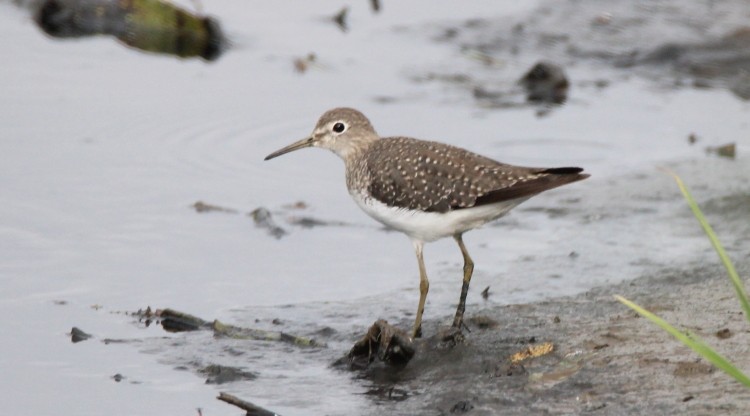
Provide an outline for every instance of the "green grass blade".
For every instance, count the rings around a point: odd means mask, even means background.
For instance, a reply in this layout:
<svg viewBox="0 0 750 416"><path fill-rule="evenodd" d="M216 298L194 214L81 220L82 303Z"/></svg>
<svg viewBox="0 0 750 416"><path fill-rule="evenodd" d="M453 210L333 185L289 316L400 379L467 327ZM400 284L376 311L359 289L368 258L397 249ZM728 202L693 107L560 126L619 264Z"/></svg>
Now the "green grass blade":
<svg viewBox="0 0 750 416"><path fill-rule="evenodd" d="M619 301L632 309L642 316L650 320L679 340L717 367L747 387L750 387L750 378L739 370L725 358L706 344L694 334L685 333L677 329L656 315L646 310L634 303L618 295L613 296Z"/></svg>
<svg viewBox="0 0 750 416"><path fill-rule="evenodd" d="M702 212L679 176L672 172L667 172L673 177L685 198L693 213L703 228L726 269L738 297L747 320L750 321L750 304L743 284L731 260L725 251L709 223L707 221Z"/></svg>

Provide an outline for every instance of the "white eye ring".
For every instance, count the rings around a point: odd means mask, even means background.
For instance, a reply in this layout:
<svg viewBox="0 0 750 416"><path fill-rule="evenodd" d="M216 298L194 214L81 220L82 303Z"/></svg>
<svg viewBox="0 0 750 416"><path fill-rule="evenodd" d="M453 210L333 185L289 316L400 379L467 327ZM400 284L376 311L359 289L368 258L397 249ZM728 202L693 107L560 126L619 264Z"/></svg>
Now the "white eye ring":
<svg viewBox="0 0 750 416"><path fill-rule="evenodd" d="M346 130L347 126L342 122L336 122L332 127L332 131L339 134L344 132Z"/></svg>

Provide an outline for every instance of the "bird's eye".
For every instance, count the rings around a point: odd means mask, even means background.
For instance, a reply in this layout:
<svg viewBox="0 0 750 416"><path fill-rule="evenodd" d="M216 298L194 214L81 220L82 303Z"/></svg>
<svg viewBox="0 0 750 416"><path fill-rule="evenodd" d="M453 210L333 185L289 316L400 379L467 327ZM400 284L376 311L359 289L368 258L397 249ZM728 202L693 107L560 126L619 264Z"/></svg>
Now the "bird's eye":
<svg viewBox="0 0 750 416"><path fill-rule="evenodd" d="M333 125L332 130L337 133L342 133L346 128L345 124L340 122L338 122Z"/></svg>

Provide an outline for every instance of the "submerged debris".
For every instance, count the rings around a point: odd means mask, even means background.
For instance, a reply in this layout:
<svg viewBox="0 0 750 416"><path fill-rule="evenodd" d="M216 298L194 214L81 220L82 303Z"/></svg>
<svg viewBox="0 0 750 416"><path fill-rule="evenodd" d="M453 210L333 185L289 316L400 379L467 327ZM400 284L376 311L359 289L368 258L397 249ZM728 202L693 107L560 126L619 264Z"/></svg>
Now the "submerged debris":
<svg viewBox="0 0 750 416"><path fill-rule="evenodd" d="M270 235L278 239L279 239L287 234L287 232L273 221L271 212L267 209L262 207L260 207L247 214L252 217L257 227L266 229Z"/></svg>
<svg viewBox="0 0 750 416"><path fill-rule="evenodd" d="M200 57L208 61L216 60L226 48L226 42L218 21L210 17L200 16L185 10L171 2L162 0L44 0L35 15L36 24L48 35L58 38L77 38L98 35L112 35L125 45L145 51L173 55L183 58Z"/></svg>
<svg viewBox="0 0 750 416"><path fill-rule="evenodd" d="M733 159L736 157L736 143L728 143L728 144L712 147L707 147L706 152L710 154L715 154L718 156Z"/></svg>
<svg viewBox="0 0 750 416"><path fill-rule="evenodd" d="M484 300L488 300L490 293L490 286L487 286L481 293L481 295Z"/></svg>
<svg viewBox="0 0 750 416"><path fill-rule="evenodd" d="M206 384L222 384L242 380L253 380L258 377L258 373L243 370L239 368L213 364L203 368L198 372L208 377L206 378Z"/></svg>
<svg viewBox="0 0 750 416"><path fill-rule="evenodd" d="M493 56L478 49L472 48L462 48L462 52L467 58L478 61L485 65L500 68L506 66L506 61L502 59Z"/></svg>
<svg viewBox="0 0 750 416"><path fill-rule="evenodd" d="M317 58L316 54L311 52L303 58L295 58L293 62L295 71L299 73L305 73L308 69L316 64Z"/></svg>
<svg viewBox="0 0 750 416"><path fill-rule="evenodd" d="M89 334L76 327L73 327L70 333L71 337L71 342L76 343L89 339L93 336Z"/></svg>
<svg viewBox="0 0 750 416"><path fill-rule="evenodd" d="M245 339L269 341L279 341L299 346L310 347L323 347L326 345L309 338L297 336L278 331L270 331L258 329L239 327L225 324L217 320L211 322L195 316L168 308L162 310L157 309L153 316L158 317L163 328L169 332L178 332L202 330L210 330L214 332L214 336L219 337L225 337L237 339Z"/></svg>
<svg viewBox="0 0 750 416"><path fill-rule="evenodd" d="M153 316L160 318L160 322L165 331L170 332L181 332L194 331L206 328L209 324L209 322L195 316L168 308L156 311ZM147 311L151 309L148 307Z"/></svg>
<svg viewBox="0 0 750 416"><path fill-rule="evenodd" d="M336 14L332 17L333 22L340 28L342 32L347 32L348 28L347 19L349 8L348 6L345 6Z"/></svg>
<svg viewBox="0 0 750 416"><path fill-rule="evenodd" d="M197 213L212 212L238 213L236 212L238 211L233 209L205 203L202 201L196 201L191 207L195 209Z"/></svg>
<svg viewBox="0 0 750 416"><path fill-rule="evenodd" d="M370 0L371 8L374 13L376 13L380 12L381 8L381 5L379 0Z"/></svg>
<svg viewBox="0 0 750 416"><path fill-rule="evenodd" d="M269 341L278 341L305 347L323 347L326 345L310 338L297 336L278 331L271 331L249 328L238 327L225 324L215 319L211 325L215 336L221 336L236 339L247 339Z"/></svg>
<svg viewBox="0 0 750 416"><path fill-rule="evenodd" d="M233 395L221 391L217 399L240 408L241 409L246 411L246 416L278 416L276 412L269 411L252 403L243 400Z"/></svg>
<svg viewBox="0 0 750 416"><path fill-rule="evenodd" d="M566 101L569 87L569 81L563 70L560 66L549 62L541 61L534 65L519 81L526 91L527 97L527 101L537 103L561 104Z"/></svg>
<svg viewBox="0 0 750 416"><path fill-rule="evenodd" d="M397 388L393 386L375 386L364 393L365 395L377 397L378 399L399 402L405 400L411 396L408 391L403 389Z"/></svg>
<svg viewBox="0 0 750 416"><path fill-rule="evenodd" d="M341 221L335 221L322 220L312 217L302 216L304 217L292 216L287 219L287 222L290 224L299 226L303 228L311 228L321 226L351 226L351 224Z"/></svg>

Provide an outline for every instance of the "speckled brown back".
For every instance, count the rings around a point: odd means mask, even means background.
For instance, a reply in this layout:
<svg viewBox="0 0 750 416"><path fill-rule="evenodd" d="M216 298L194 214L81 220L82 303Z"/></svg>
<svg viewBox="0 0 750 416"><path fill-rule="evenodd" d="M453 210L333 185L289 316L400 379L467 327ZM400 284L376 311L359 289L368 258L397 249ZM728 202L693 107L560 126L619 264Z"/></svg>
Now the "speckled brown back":
<svg viewBox="0 0 750 416"><path fill-rule="evenodd" d="M348 185L352 187L365 188L372 197L389 206L433 212L443 212L530 196L572 182L584 179L590 175L580 174L581 168L532 168L507 165L457 147L435 142L425 141L402 137L394 137L377 140L367 148L363 157L353 167L357 172Z"/></svg>

